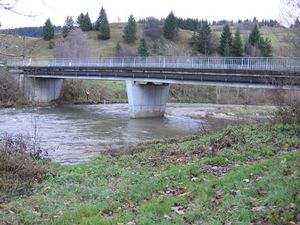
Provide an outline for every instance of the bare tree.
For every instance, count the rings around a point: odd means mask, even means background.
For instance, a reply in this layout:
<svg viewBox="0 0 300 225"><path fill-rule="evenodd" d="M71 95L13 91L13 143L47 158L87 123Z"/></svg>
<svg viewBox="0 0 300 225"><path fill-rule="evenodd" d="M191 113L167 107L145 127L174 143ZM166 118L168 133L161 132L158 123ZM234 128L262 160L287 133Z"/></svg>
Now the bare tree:
<svg viewBox="0 0 300 225"><path fill-rule="evenodd" d="M292 31L290 32L291 31L286 32L286 38L285 36L286 41L290 44L290 49L291 55L296 56L300 56L300 26L290 26L294 24L297 19L299 20L300 18L300 0L282 0L281 11L281 22L287 26L291 27Z"/></svg>
<svg viewBox="0 0 300 225"><path fill-rule="evenodd" d="M159 20L153 17L148 17L147 19L146 17L145 23L143 29L143 33L144 37L150 38L152 40L158 40L162 35L162 25Z"/></svg>
<svg viewBox="0 0 300 225"><path fill-rule="evenodd" d="M92 41L88 38L86 33L85 33L80 29L77 28L70 31L68 35L61 44L54 48L54 57L63 58L76 58L91 57L95 56L93 49Z"/></svg>

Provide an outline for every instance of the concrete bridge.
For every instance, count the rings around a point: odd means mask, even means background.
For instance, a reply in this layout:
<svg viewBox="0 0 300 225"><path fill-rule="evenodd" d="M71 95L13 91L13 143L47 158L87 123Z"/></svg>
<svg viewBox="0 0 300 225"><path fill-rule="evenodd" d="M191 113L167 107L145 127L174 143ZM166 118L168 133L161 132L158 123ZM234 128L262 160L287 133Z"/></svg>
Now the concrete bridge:
<svg viewBox="0 0 300 225"><path fill-rule="evenodd" d="M163 116L165 111L166 103L168 98L169 86L170 83L215 86L222 86L256 88L271 88L296 89L300 88L300 58L277 58L247 57L243 58L225 57L112 57L110 58L94 58L76 59L68 58L60 59L56 58L46 59L15 59L6 61L6 65L12 73L18 74L23 78L24 88L24 95L30 100L44 102L50 101L59 98L63 84L64 79L85 79L108 80L122 80L126 81L127 92L131 115L134 118Z"/></svg>

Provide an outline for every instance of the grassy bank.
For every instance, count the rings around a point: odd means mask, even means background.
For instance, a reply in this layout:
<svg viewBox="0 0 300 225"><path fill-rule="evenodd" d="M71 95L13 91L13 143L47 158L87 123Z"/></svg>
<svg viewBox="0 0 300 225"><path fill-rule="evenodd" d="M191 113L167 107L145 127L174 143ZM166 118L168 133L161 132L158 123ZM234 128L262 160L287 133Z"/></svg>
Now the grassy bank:
<svg viewBox="0 0 300 225"><path fill-rule="evenodd" d="M38 186L35 193L28 197L21 197L8 192L10 199L0 205L0 215L4 224L251 224L295 224L299 214L299 197L300 125L263 124L231 127L217 133L198 136L185 137L178 140L171 140L134 148L111 151L82 164L61 166L57 165L50 170L45 181Z"/></svg>

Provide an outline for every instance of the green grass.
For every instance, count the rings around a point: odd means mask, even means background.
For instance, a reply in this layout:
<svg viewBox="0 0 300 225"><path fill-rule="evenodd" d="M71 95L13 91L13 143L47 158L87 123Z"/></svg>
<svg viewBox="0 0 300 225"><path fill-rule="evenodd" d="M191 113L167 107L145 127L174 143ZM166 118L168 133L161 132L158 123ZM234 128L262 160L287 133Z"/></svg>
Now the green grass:
<svg viewBox="0 0 300 225"><path fill-rule="evenodd" d="M251 222L261 224L266 221L272 224L286 224L290 221L295 221L294 217L299 209L299 144L300 125L276 125L264 124L257 125L234 127L213 134L185 137L179 140L172 140L139 147L126 153L103 154L85 163L77 165L56 166L56 172L49 173L48 179L39 186L35 194L27 198L13 197L9 203L2 204L0 208L1 216L4 223L23 224L113 224L133 222L137 224L221 224L227 221L233 224L247 224Z"/></svg>
<svg viewBox="0 0 300 225"><path fill-rule="evenodd" d="M262 108L254 107L254 108L250 106L251 107L245 106L247 107L229 107L227 108L225 107L218 110L217 111L218 113L222 113L230 115L243 116L256 116L257 114L260 115L272 115L276 112L277 108L273 107L260 107Z"/></svg>

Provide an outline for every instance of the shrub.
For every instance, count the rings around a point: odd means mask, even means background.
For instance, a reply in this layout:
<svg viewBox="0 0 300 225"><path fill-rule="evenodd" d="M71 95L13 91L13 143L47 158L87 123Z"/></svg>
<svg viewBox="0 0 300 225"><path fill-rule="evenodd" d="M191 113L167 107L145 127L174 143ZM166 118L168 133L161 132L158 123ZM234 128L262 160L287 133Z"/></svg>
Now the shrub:
<svg viewBox="0 0 300 225"><path fill-rule="evenodd" d="M18 85L16 81L5 69L1 68L0 69L0 106L1 104L6 105L12 105L23 100L23 98L21 92L18 87Z"/></svg>
<svg viewBox="0 0 300 225"><path fill-rule="evenodd" d="M38 140L27 135L16 135L14 136L5 134L0 137L0 199L2 199L5 192L18 193L22 195L27 195L31 193L35 183L42 181L46 176L49 170L49 161L45 158L47 155L47 151L42 150Z"/></svg>
<svg viewBox="0 0 300 225"><path fill-rule="evenodd" d="M54 49L55 45L56 44L52 41L49 41L48 48L50 49Z"/></svg>
<svg viewBox="0 0 300 225"><path fill-rule="evenodd" d="M288 106L280 107L275 114L274 119L277 123L278 122L285 124L289 124L300 123L300 102Z"/></svg>

